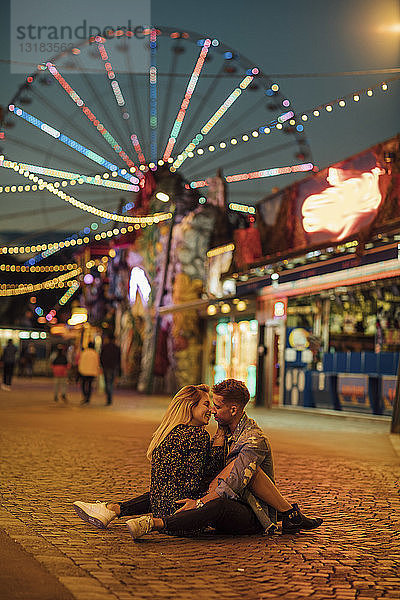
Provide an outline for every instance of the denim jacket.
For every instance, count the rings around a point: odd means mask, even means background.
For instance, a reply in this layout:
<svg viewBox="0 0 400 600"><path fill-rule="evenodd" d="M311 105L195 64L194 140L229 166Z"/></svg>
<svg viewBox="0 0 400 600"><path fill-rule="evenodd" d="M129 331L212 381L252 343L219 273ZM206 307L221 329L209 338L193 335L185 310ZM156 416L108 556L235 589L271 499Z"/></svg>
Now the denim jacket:
<svg viewBox="0 0 400 600"><path fill-rule="evenodd" d="M272 453L270 444L266 436L256 422L244 413L232 435L226 438L227 453L226 464L235 461L231 472L226 479L219 479L216 491L219 496L246 502L252 509L263 527L268 530L276 520L276 511L265 502L255 497L247 487L250 480L258 466L274 481L274 469Z"/></svg>

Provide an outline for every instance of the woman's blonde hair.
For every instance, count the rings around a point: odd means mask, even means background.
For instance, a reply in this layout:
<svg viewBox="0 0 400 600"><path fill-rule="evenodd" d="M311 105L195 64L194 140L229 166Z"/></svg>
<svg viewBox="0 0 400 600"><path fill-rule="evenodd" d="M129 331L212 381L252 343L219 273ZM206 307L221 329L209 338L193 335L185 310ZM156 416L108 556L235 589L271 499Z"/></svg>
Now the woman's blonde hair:
<svg viewBox="0 0 400 600"><path fill-rule="evenodd" d="M147 457L151 462L153 450L158 447L170 432L179 424L188 424L192 418L192 410L200 401L203 395L209 393L209 387L204 384L199 385L188 385L179 390L170 403L164 416L159 426L153 435L147 451Z"/></svg>

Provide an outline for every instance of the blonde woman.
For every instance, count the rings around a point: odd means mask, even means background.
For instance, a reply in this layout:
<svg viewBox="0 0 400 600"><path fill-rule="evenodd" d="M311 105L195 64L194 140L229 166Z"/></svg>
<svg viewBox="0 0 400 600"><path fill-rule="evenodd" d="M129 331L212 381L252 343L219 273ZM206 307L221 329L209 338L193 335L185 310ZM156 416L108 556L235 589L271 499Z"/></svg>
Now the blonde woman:
<svg viewBox="0 0 400 600"><path fill-rule="evenodd" d="M179 507L178 501L187 498L199 498L206 492L210 480L224 467L224 433L219 428L211 443L209 435L205 428L211 418L211 406L208 385L188 385L179 390L170 403L160 425L154 433L147 452L147 456L151 463L151 479L150 492L122 503L108 502L89 503L78 501L72 505L76 512L82 519L104 530L112 520L119 516L130 516L151 513L154 518L173 514Z"/></svg>

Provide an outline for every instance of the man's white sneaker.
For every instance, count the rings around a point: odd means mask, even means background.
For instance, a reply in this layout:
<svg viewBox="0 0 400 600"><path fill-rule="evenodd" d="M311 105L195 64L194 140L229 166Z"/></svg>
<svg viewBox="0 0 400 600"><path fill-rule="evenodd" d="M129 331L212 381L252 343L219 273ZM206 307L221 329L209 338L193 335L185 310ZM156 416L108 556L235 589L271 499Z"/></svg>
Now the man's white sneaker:
<svg viewBox="0 0 400 600"><path fill-rule="evenodd" d="M78 516L82 518L85 521L101 529L106 529L111 521L118 516L115 512L108 509L105 502L87 503L78 501L73 503L73 507Z"/></svg>
<svg viewBox="0 0 400 600"><path fill-rule="evenodd" d="M153 518L148 515L143 516L126 521L126 525L128 526L129 532L132 538L135 539L139 538L153 530L154 524Z"/></svg>

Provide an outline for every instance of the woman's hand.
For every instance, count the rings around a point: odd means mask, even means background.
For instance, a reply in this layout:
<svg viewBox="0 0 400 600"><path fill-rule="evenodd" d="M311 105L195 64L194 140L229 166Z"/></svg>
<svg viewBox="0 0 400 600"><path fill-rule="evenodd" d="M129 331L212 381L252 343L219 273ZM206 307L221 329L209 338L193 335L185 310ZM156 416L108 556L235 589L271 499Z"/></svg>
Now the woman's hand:
<svg viewBox="0 0 400 600"><path fill-rule="evenodd" d="M177 510L174 514L184 511L194 509L196 508L196 499L192 499L184 498L186 499L175 500L176 504L182 504L183 506Z"/></svg>

